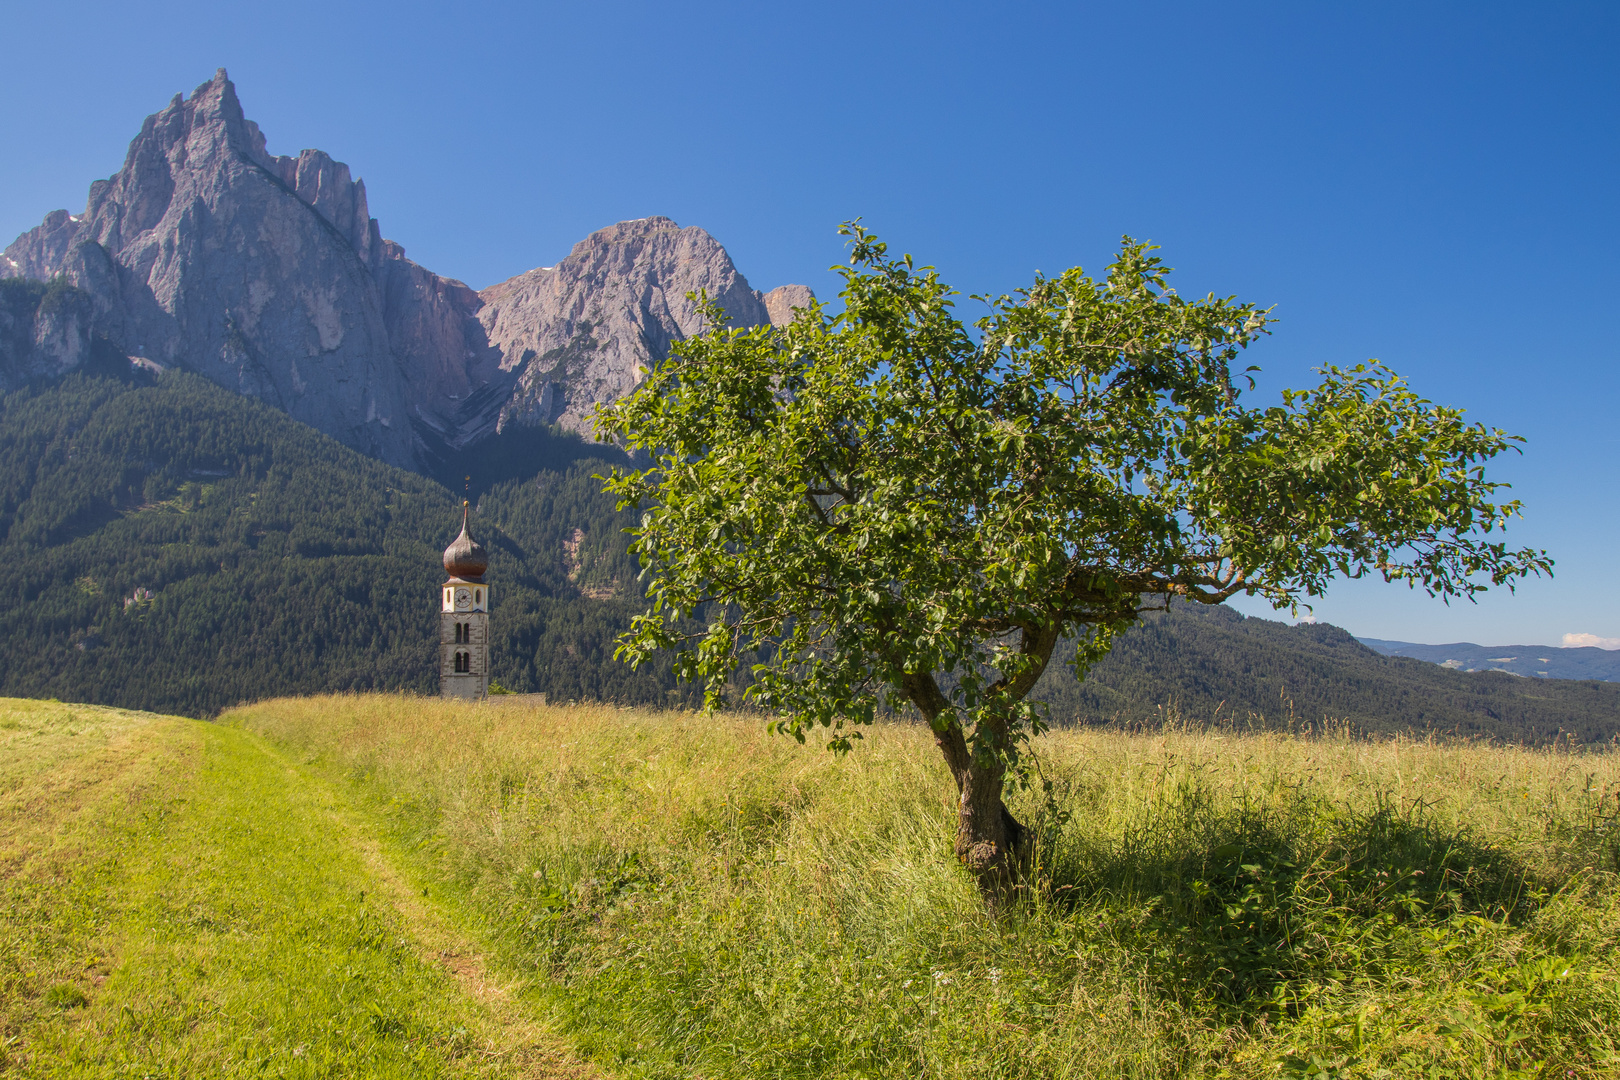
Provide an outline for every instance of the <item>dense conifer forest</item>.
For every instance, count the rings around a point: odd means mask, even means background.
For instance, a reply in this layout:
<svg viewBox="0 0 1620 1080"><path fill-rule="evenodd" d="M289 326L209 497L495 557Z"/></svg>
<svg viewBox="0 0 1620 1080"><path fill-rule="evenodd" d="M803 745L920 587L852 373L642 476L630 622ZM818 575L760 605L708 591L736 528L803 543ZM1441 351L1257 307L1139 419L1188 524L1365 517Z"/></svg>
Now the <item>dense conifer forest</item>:
<svg viewBox="0 0 1620 1080"><path fill-rule="evenodd" d="M205 717L238 702L321 691L387 689L434 693L439 553L457 531L464 476L472 475L473 532L491 550L493 676L510 690L634 704L692 704L697 696L663 665L632 671L613 659L613 640L639 608L636 564L622 530L628 522L592 478L614 463L613 451L556 432L522 431L442 459L432 479L383 465L267 407L183 372L158 376L77 374L0 396L0 694L113 704ZM1620 733L1620 684L1522 679L1500 674L1455 672L1416 660L1380 656L1331 626L1292 627L1219 608L1150 616L1080 683L1065 669L1050 673L1040 689L1055 722L1155 724L1168 704L1188 720L1282 725L1342 718L1365 730L1428 729L1544 743L1565 731L1588 743Z"/></svg>
<svg viewBox="0 0 1620 1080"><path fill-rule="evenodd" d="M194 715L277 694L388 688L434 692L439 553L459 528L460 491L374 461L269 408L181 372L152 379L71 377L11 392L0 400L0 635L6 647L0 693L122 705ZM632 671L611 661L612 641L634 607L622 594L635 575L619 515L591 477L606 466L585 443L550 435L529 441L551 466L474 491L473 531L492 550L496 678L515 691L547 691L553 699L596 698L662 704L681 697L667 670Z"/></svg>
<svg viewBox="0 0 1620 1080"><path fill-rule="evenodd" d="M1620 732L1620 683L1528 678L1497 672L1460 672L1417 659L1379 655L1340 628L1325 624L1290 626L1279 621L1245 617L1225 606L1206 608L1183 604L1164 614L1150 614L1079 682L1069 672L1049 672L1035 693L1048 702L1054 719L1152 726L1169 712L1196 723L1215 721L1266 727L1320 725L1329 718L1364 732L1428 731L1545 744L1565 736L1584 743L1607 742Z"/></svg>

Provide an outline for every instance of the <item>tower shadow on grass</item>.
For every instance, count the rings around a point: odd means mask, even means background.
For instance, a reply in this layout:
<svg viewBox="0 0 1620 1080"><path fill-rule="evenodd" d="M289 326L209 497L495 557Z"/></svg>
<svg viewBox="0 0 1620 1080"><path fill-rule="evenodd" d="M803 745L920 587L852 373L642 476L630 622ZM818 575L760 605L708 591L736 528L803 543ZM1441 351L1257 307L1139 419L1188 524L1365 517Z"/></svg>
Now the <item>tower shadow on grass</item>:
<svg viewBox="0 0 1620 1080"><path fill-rule="evenodd" d="M1375 978L1405 963L1420 963L1438 931L1474 919L1502 926L1521 926L1562 882L1540 878L1508 852L1423 818L1420 806L1402 809L1384 801L1366 813L1302 804L1289 810L1212 809L1193 792L1183 795L1110 841L1070 827L1037 828L1037 901L1072 916L1086 910L1112 919L1119 943L1148 960L1148 975L1160 992L1177 999L1200 998L1227 1022L1298 1014L1312 988Z"/></svg>

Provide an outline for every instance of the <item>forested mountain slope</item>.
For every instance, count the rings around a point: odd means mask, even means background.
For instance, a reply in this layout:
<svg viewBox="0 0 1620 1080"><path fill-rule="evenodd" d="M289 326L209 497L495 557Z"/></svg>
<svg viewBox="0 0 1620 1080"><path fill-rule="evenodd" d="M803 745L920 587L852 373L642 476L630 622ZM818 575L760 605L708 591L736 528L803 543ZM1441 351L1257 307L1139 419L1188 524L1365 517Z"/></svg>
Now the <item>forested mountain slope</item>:
<svg viewBox="0 0 1620 1080"><path fill-rule="evenodd" d="M75 374L0 395L0 695L47 697L203 715L244 700L333 690L398 689L434 694L435 607L442 549L459 527L460 480L473 474L474 532L491 551L494 678L513 690L642 704L693 701L664 665L633 672L613 658L613 639L640 607L623 515L598 488L612 451L555 431L519 427L447 460L437 482L359 454L274 409L182 372L151 376L137 372L119 377ZM1129 632L1081 684L1065 669L1051 672L1040 688L1058 723L1156 722L1167 703L1194 722L1228 717L1272 726L1340 718L1368 730L1443 730L1542 743L1566 731L1589 743L1620 733L1620 685L1457 672L1416 660L1381 656L1331 626L1292 627L1230 611L1182 608Z"/></svg>
<svg viewBox="0 0 1620 1080"><path fill-rule="evenodd" d="M1591 646L1579 647L1562 647L1523 644L1486 646L1465 642L1433 645L1372 638L1358 638L1361 642L1382 655L1410 657L1465 671L1503 671L1511 674L1542 678L1620 681L1620 652Z"/></svg>
<svg viewBox="0 0 1620 1080"><path fill-rule="evenodd" d="M1620 735L1620 684L1590 681L1533 679L1497 672L1459 672L1417 659L1379 655L1337 627L1325 624L1292 626L1262 618L1246 618L1229 608L1178 605L1170 613L1149 615L1142 625L1123 635L1111 654L1091 670L1082 684L1066 671L1049 673L1035 692L1050 702L1053 718L1061 722L1157 723L1165 705L1196 724L1221 719L1272 727L1346 721L1365 732L1436 731L1535 743L1551 742L1565 732L1582 742L1603 742Z"/></svg>
<svg viewBox="0 0 1620 1080"><path fill-rule="evenodd" d="M435 692L436 606L440 552L459 527L459 496L438 483L360 454L275 410L185 373L151 379L70 376L54 385L35 384L0 398L0 694L67 699L204 715L236 702L277 694L385 688ZM635 608L615 591L635 577L619 518L590 475L605 469L598 450L570 438L528 430L520 448L505 448L507 479L476 495L473 529L493 553L496 677L512 689L548 691L555 699L593 697L667 703L675 686L667 670L633 672L611 660L612 640ZM514 476L517 456L531 462L525 477ZM499 461L504 443L496 439L487 449Z"/></svg>

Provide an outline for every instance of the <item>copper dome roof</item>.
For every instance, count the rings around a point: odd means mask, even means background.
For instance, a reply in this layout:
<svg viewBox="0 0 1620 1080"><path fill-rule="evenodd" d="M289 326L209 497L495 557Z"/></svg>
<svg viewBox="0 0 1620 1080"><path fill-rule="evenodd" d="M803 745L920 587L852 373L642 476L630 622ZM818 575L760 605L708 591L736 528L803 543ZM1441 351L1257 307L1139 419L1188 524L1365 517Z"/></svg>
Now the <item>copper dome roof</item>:
<svg viewBox="0 0 1620 1080"><path fill-rule="evenodd" d="M488 556L485 548L470 536L467 526L468 505L464 501L464 516L462 529L459 535L443 552L443 566L447 573L454 577L466 579L479 579L488 568Z"/></svg>

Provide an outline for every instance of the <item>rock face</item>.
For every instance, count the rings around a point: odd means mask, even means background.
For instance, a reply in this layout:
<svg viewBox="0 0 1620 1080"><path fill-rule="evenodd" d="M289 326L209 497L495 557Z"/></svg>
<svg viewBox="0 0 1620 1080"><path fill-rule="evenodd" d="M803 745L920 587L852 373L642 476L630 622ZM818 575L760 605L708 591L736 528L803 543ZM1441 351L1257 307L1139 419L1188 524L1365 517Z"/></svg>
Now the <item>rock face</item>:
<svg viewBox="0 0 1620 1080"><path fill-rule="evenodd" d="M563 261L478 292L412 263L369 215L364 184L321 150L272 157L222 68L213 79L145 121L117 175L94 183L83 215L55 211L0 255L0 277L62 279L87 295L89 327L27 328L51 339L20 362L31 371L76 367L73 335L106 337L134 357L189 370L283 409L344 443L394 464L417 467L442 449L465 446L513 424L552 424L586 431L592 406L627 393L674 342L700 328L688 291L708 290L738 326L778 321L809 301L809 289L790 285L764 296L751 290L720 245L704 232L657 217L622 223L591 234Z"/></svg>
<svg viewBox="0 0 1620 1080"><path fill-rule="evenodd" d="M105 348L106 343L93 335L94 303L87 293L61 282L48 286L41 282L12 279L0 281L0 389L10 390L37 378L54 378L89 362L98 345Z"/></svg>
<svg viewBox="0 0 1620 1080"><path fill-rule="evenodd" d="M705 292L722 306L733 325L752 327L771 321L764 303L737 271L724 249L701 228L682 228L666 217L651 217L614 225L591 234L556 266L537 269L480 292L484 305L479 316L491 342L501 350L503 368L523 371L513 396L500 409L496 425L560 423L569 429L588 430L590 411L597 402L615 400L632 390L648 367L667 356L673 343L702 329L698 308L687 294Z"/></svg>
<svg viewBox="0 0 1620 1080"><path fill-rule="evenodd" d="M314 151L295 159L270 157L257 127L244 118L233 88L222 71L183 102L178 95L165 110L147 118L115 177L92 184L86 212L77 219L56 214L7 249L8 263L34 278L60 274L94 298L98 329L134 355L190 370L273 405L363 451L398 465L413 460L406 402L365 253L377 230L365 215L364 188L349 181L346 169Z"/></svg>
<svg viewBox="0 0 1620 1080"><path fill-rule="evenodd" d="M763 295L762 301L771 323L776 326L783 326L792 322L798 310L809 308L814 302L813 292L806 286L794 284L778 287Z"/></svg>

